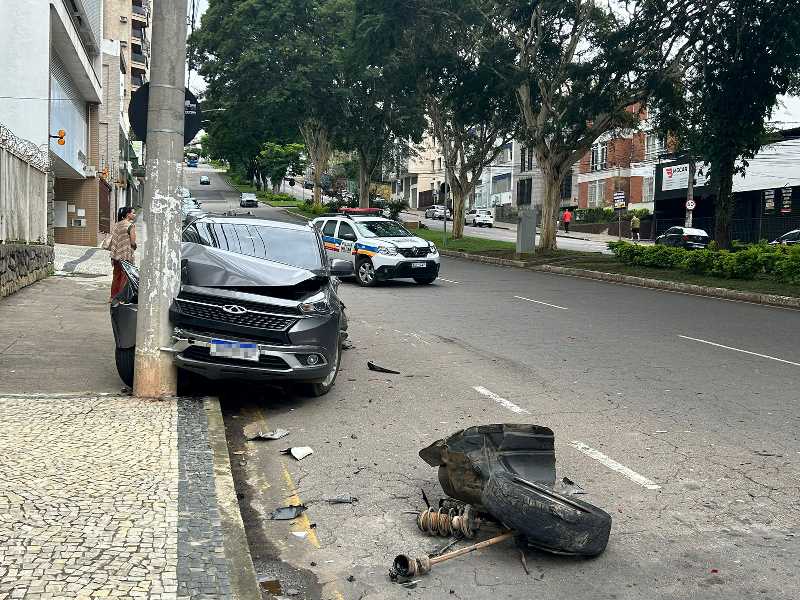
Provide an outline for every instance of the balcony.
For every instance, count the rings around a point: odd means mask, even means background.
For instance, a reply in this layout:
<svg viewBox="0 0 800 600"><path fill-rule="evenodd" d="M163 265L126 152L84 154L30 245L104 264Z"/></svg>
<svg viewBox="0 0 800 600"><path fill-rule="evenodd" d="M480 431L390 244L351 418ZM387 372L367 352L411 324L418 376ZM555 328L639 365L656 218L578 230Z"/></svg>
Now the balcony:
<svg viewBox="0 0 800 600"><path fill-rule="evenodd" d="M138 90L147 80L141 75L132 75L131 80L131 87L132 91Z"/></svg>
<svg viewBox="0 0 800 600"><path fill-rule="evenodd" d="M148 67L147 57L143 54L131 51L131 66L133 70L143 71L142 72L146 71Z"/></svg>
<svg viewBox="0 0 800 600"><path fill-rule="evenodd" d="M142 23L146 25L149 23L149 13L148 9L141 6L136 5L132 5L132 17L134 21Z"/></svg>

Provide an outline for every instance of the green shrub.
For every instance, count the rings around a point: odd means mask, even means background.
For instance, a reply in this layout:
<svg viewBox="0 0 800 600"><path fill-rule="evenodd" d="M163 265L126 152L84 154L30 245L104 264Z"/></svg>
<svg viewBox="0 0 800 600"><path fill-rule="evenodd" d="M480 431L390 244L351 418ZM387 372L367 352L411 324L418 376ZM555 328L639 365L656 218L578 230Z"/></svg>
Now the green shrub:
<svg viewBox="0 0 800 600"><path fill-rule="evenodd" d="M800 285L800 246L794 246L787 251L784 248L780 253L776 253L776 258L772 272L775 279L782 282L791 284Z"/></svg>
<svg viewBox="0 0 800 600"><path fill-rule="evenodd" d="M634 264L642 266L661 268L673 268L679 266L683 260L687 251L679 248L675 248L659 245L657 246L640 246L643 250L635 259Z"/></svg>
<svg viewBox="0 0 800 600"><path fill-rule="evenodd" d="M692 274L706 275L712 271L717 257L717 253L711 250L704 249L687 252L680 266Z"/></svg>
<svg viewBox="0 0 800 600"><path fill-rule="evenodd" d="M265 190L256 194L261 198L268 202L276 201L279 202L298 202L299 205L300 201L296 198L288 194L284 193L275 193L268 190Z"/></svg>
<svg viewBox="0 0 800 600"><path fill-rule="evenodd" d="M612 241L607 244L609 248L612 252L622 263L630 265L637 264L637 259L644 251L644 247L640 245L634 244L624 241Z"/></svg>

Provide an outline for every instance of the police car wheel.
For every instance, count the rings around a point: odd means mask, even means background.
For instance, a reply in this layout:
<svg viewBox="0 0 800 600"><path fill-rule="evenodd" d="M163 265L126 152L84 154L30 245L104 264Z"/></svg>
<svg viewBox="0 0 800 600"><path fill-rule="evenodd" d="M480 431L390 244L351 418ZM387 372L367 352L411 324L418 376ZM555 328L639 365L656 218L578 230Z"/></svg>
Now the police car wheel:
<svg viewBox="0 0 800 600"><path fill-rule="evenodd" d="M376 284L375 269L370 259L361 259L356 266L356 278L359 284L366 287L372 286Z"/></svg>

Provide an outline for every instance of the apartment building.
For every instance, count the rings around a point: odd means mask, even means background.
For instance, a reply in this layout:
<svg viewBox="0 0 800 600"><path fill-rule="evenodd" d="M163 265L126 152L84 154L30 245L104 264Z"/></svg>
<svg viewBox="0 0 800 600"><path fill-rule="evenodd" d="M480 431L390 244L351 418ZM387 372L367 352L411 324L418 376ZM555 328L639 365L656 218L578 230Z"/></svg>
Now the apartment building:
<svg viewBox="0 0 800 600"><path fill-rule="evenodd" d="M23 2L5 2L0 5L0 62L2 69L0 80L0 122L5 124L18 136L48 150L51 173L48 186L53 198L51 217L54 241L63 243L96 245L98 237L98 120L102 91L100 78L103 23L102 0L27 0Z"/></svg>
<svg viewBox="0 0 800 600"><path fill-rule="evenodd" d="M496 159L483 170L480 181L476 184L474 192L469 204L469 208L486 208L512 205L514 196L515 171L513 159L515 142L504 143ZM503 143L499 139L498 144Z"/></svg>
<svg viewBox="0 0 800 600"><path fill-rule="evenodd" d="M413 148L411 154L401 163L400 168L392 183L392 199L405 199L412 209L424 208L434 204L434 191L443 196L445 189L445 170L442 154L432 135L426 134L421 143Z"/></svg>
<svg viewBox="0 0 800 600"><path fill-rule="evenodd" d="M107 223L113 221L117 208L127 205L138 205L142 203L143 186L136 174L144 160L135 152L128 116L128 108L131 96L147 79L149 73L150 45L149 39L150 11L149 3L139 0L104 0L104 31L102 63L103 102L100 113L100 132L101 216L100 223L101 231L106 231Z"/></svg>
<svg viewBox="0 0 800 600"><path fill-rule="evenodd" d="M579 160L576 177L578 185L578 205L582 208L613 207L615 193L622 192L629 208L646 208L652 212L654 208L655 167L660 155L664 154L667 150L664 137L653 130L648 120L646 109L635 106L630 109L637 112L640 122L640 127L636 129L608 132L598 138L592 146L591 150Z"/></svg>

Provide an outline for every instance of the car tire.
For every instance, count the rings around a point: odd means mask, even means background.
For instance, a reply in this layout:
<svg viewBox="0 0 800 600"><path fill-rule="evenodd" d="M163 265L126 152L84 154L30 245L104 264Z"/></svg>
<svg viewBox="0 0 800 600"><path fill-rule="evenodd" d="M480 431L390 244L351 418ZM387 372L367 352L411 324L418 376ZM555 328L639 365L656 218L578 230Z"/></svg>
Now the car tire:
<svg viewBox="0 0 800 600"><path fill-rule="evenodd" d="M487 224L488 229L489 228L493 228L493 224Z"/></svg>
<svg viewBox="0 0 800 600"><path fill-rule="evenodd" d="M340 367L342 352L342 338L340 334L335 361L335 368L323 382L306 382L297 384L297 391L300 396L312 398L320 397L327 394L334 386Z"/></svg>
<svg viewBox="0 0 800 600"><path fill-rule="evenodd" d="M115 348L115 360L118 373L120 378L127 386L132 388L134 379L135 347L129 348Z"/></svg>
<svg viewBox="0 0 800 600"><path fill-rule="evenodd" d="M432 283L436 280L436 277L417 277L413 278L416 283L422 285L428 285Z"/></svg>
<svg viewBox="0 0 800 600"><path fill-rule="evenodd" d="M373 287L376 283L375 270L371 260L368 258L363 258L356 263L355 276L357 282L364 287Z"/></svg>

